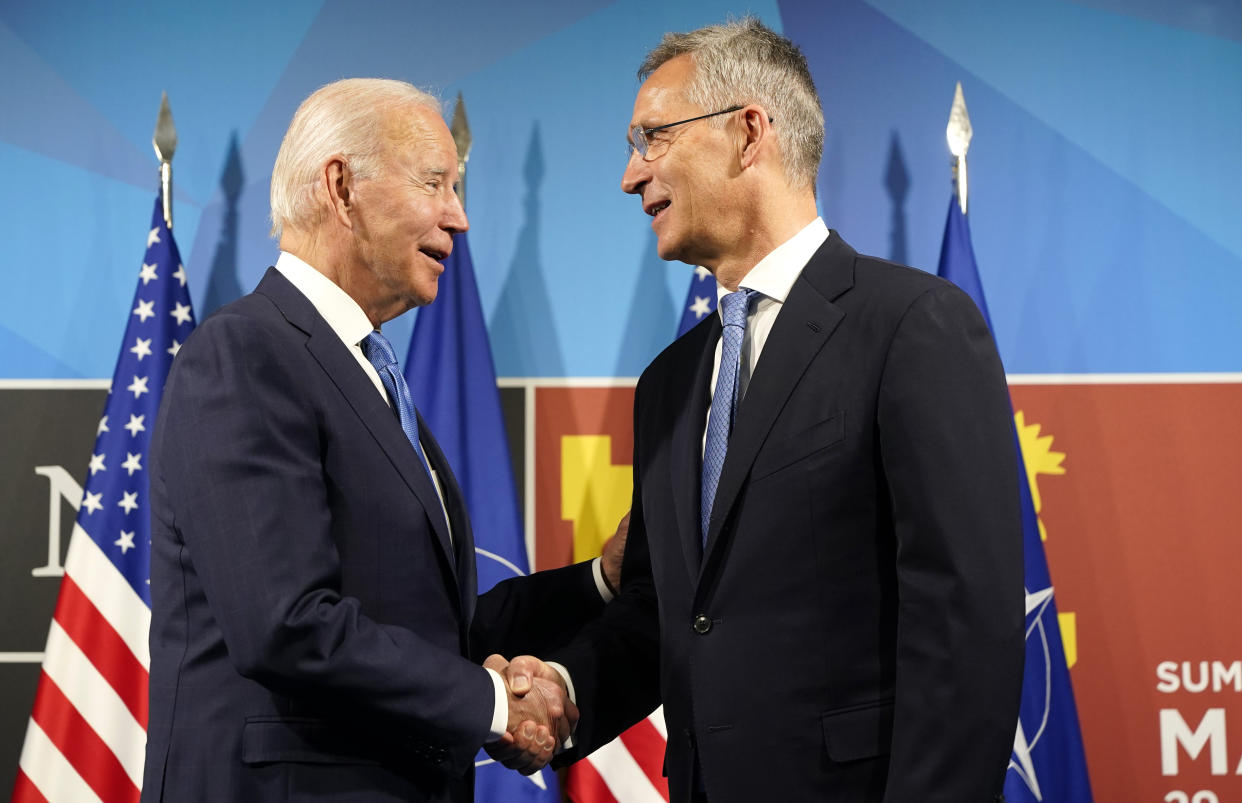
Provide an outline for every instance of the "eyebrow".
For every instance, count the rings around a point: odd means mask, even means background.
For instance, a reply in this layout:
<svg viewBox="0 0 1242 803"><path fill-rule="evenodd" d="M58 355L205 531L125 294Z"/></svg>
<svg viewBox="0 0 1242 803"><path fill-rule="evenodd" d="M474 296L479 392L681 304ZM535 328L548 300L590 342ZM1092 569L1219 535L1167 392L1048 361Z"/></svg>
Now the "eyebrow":
<svg viewBox="0 0 1242 803"><path fill-rule="evenodd" d="M425 181L435 179L445 179L451 172L449 168L437 166L432 166L425 168L418 173L418 180Z"/></svg>

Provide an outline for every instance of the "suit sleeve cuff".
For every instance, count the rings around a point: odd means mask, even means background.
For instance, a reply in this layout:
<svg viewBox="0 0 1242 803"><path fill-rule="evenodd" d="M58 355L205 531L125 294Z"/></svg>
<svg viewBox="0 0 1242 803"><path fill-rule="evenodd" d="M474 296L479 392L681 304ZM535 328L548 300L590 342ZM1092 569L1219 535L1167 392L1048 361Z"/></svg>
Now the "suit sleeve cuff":
<svg viewBox="0 0 1242 803"><path fill-rule="evenodd" d="M508 717L507 689L504 680L499 673L491 669L487 669L494 684L495 696L495 702L489 734L489 742L501 739L506 734Z"/></svg>
<svg viewBox="0 0 1242 803"><path fill-rule="evenodd" d="M614 598L614 594L610 591L604 579L602 568L602 558L598 557L592 561L592 573L596 587L601 597L606 604Z"/></svg>

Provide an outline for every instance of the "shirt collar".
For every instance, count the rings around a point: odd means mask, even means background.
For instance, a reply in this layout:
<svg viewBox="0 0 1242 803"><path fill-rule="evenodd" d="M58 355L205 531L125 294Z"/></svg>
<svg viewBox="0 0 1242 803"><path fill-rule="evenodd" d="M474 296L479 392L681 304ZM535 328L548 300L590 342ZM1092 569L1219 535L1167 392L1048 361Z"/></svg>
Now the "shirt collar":
<svg viewBox="0 0 1242 803"><path fill-rule="evenodd" d="M792 286L811 257L829 237L829 231L821 216L817 217L797 233L772 251L751 269L742 279L738 286L756 291L763 296L783 304ZM718 301L730 292L727 288L718 285Z"/></svg>
<svg viewBox="0 0 1242 803"><path fill-rule="evenodd" d="M338 285L306 262L290 253L281 251L275 266L310 302L342 341L349 347L356 346L375 329L361 307Z"/></svg>

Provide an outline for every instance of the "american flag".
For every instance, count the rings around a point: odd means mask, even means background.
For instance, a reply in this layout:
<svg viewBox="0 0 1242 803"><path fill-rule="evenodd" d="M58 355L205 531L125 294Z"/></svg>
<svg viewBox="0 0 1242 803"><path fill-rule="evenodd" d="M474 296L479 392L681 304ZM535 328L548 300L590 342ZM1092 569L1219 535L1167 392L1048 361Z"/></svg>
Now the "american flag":
<svg viewBox="0 0 1242 803"><path fill-rule="evenodd" d="M667 781L663 776L663 762L667 738L662 706L645 719L636 724L612 741L570 767L566 791L569 798L575 803L659 803L669 800ZM717 308L717 285L709 269L700 266L696 268L689 286L677 332L679 338Z"/></svg>
<svg viewBox="0 0 1242 803"><path fill-rule="evenodd" d="M12 799L15 803L73 801L138 801L141 786L146 738L150 611L149 572L150 532L146 467L150 438L168 370L175 355L195 325L179 251L163 218L161 198L157 198L135 296L89 466L89 474L69 545L64 575L50 628L35 700L29 721Z"/></svg>
<svg viewBox="0 0 1242 803"><path fill-rule="evenodd" d="M669 800L667 780L663 776L663 762L667 739L662 705L645 719L626 730L620 736L570 767L566 791L572 803L664 803Z"/></svg>

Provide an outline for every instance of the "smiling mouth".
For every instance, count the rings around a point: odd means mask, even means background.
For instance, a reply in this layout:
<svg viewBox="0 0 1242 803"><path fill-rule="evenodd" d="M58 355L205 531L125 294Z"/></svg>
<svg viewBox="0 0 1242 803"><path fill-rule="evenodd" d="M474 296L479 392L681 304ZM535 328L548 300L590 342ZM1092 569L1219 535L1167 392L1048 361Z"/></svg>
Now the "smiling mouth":
<svg viewBox="0 0 1242 803"><path fill-rule="evenodd" d="M645 209L646 213L652 217L657 218L669 207L671 202L667 201L664 201L653 204Z"/></svg>
<svg viewBox="0 0 1242 803"><path fill-rule="evenodd" d="M425 254L435 261L441 261L448 257L450 252L432 248L421 248L420 252Z"/></svg>

